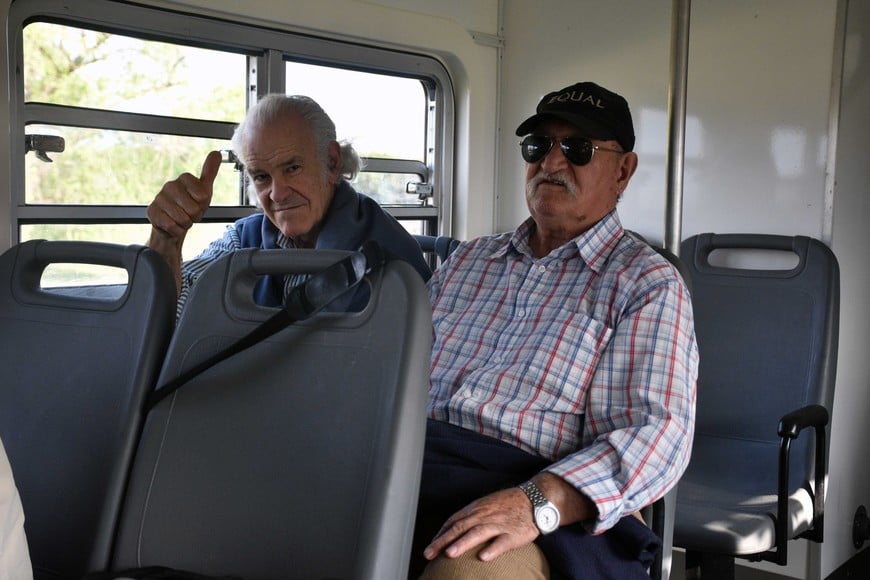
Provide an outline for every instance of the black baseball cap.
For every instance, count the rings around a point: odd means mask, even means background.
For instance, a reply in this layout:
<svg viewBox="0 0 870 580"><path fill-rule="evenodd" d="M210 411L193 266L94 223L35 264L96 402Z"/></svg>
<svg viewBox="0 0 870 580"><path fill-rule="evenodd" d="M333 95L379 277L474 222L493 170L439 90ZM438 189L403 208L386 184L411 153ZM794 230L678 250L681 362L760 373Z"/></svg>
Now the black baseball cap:
<svg viewBox="0 0 870 580"><path fill-rule="evenodd" d="M633 151L635 140L632 118L627 101L621 96L592 82L580 82L557 91L551 92L544 96L537 105L536 114L530 117L520 124L516 131L517 136L526 136L541 122L550 119L564 120L574 125L584 132L585 136L596 139L617 141L625 151Z"/></svg>

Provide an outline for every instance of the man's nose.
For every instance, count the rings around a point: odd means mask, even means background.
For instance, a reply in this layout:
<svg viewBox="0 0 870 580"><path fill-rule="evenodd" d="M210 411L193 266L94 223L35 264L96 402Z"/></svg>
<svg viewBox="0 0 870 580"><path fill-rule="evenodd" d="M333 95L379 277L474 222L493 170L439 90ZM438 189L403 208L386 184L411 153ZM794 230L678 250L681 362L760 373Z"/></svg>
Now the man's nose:
<svg viewBox="0 0 870 580"><path fill-rule="evenodd" d="M569 163L562 150L559 142L555 142L551 148L541 161L541 167L550 174L554 170L562 168L569 164Z"/></svg>
<svg viewBox="0 0 870 580"><path fill-rule="evenodd" d="M284 176L279 174L272 177L272 186L270 194L270 198L275 201L280 201L287 198L291 190L289 180Z"/></svg>

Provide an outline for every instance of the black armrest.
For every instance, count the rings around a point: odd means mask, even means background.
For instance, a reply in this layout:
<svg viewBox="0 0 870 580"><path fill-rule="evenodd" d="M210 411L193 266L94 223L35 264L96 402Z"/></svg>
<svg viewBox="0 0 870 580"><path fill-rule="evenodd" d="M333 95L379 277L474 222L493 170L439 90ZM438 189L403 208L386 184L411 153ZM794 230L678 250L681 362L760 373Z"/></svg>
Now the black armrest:
<svg viewBox="0 0 870 580"><path fill-rule="evenodd" d="M812 492L814 500L813 523L811 528L799 536L820 543L823 538L823 509L826 456L826 437L825 428L829 421L829 411L821 405L809 405L788 413L781 418L778 427L778 435L782 438L780 446L776 534L777 549L774 556L769 559L782 565L787 562L789 477L790 442L796 439L802 430L808 427L813 427L815 435L815 443L814 488Z"/></svg>
<svg viewBox="0 0 870 580"><path fill-rule="evenodd" d="M825 427L829 421L829 414L826 408L820 405L809 405L787 414L781 418L778 428L778 435L781 437L796 438L801 430L807 427Z"/></svg>

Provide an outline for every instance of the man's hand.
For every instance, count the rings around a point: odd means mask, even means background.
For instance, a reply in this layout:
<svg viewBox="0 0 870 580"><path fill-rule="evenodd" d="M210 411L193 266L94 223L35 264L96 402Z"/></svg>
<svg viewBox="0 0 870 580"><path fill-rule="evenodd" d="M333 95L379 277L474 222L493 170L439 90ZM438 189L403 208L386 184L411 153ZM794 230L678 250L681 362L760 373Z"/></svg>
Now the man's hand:
<svg viewBox="0 0 870 580"><path fill-rule="evenodd" d="M490 543L477 554L484 561L490 561L510 550L531 543L540 533L533 520L533 514L530 501L519 488L510 488L493 493L473 502L449 518L424 552L424 556L430 561L442 553L451 558L458 557L467 551L488 542Z"/></svg>
<svg viewBox="0 0 870 580"><path fill-rule="evenodd" d="M484 561L490 561L510 550L532 542L540 533L534 521L531 502L522 490L517 487L498 491L473 502L449 518L434 539L424 551L424 557L431 561L441 553L453 559L478 546L491 542L477 554ZM597 508L591 500L561 478L549 472L541 472L532 479L543 493L559 509L561 525L593 519L597 516Z"/></svg>
<svg viewBox="0 0 870 580"><path fill-rule="evenodd" d="M188 229L201 220L212 199L214 182L221 164L221 154L217 151L213 151L208 154L203 164L199 178L189 173L184 173L174 180L167 182L149 206L147 212L148 218L154 228L165 236L175 239L184 238Z"/></svg>
<svg viewBox="0 0 870 580"><path fill-rule="evenodd" d="M198 178L188 173L184 173L174 180L167 182L147 208L147 216L152 225L151 234L147 245L162 255L169 265L175 278L177 292L181 292L181 276L182 246L187 232L193 224L200 221L211 202L213 194L213 185L221 164L221 153L213 150L207 155Z"/></svg>

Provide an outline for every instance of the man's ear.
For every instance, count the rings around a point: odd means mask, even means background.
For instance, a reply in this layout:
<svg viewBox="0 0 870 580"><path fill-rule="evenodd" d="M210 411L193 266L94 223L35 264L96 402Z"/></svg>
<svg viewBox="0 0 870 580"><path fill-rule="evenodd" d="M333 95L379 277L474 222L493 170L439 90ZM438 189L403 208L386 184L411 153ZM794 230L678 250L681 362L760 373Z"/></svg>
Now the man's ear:
<svg viewBox="0 0 870 580"><path fill-rule="evenodd" d="M618 188L620 192L624 191L628 185L628 183L636 170L638 165L638 158L635 152L627 152L622 157L619 169Z"/></svg>
<svg viewBox="0 0 870 580"><path fill-rule="evenodd" d="M340 146L338 142L332 140L328 147L328 154L327 167L330 175L337 183L341 168L341 157Z"/></svg>

